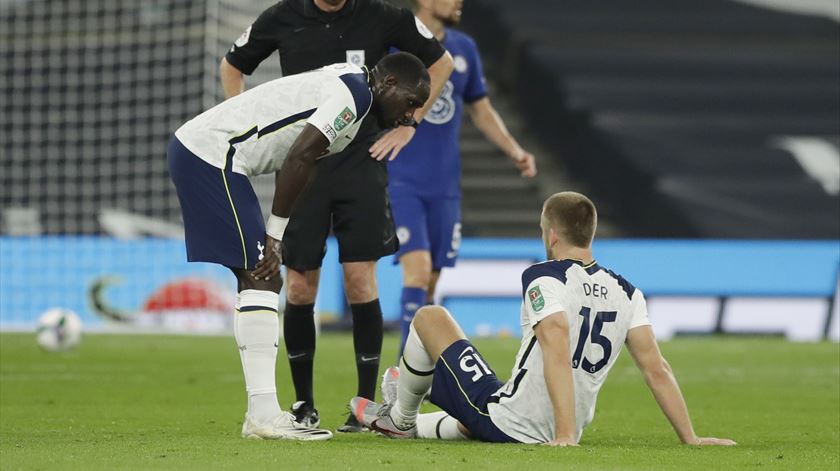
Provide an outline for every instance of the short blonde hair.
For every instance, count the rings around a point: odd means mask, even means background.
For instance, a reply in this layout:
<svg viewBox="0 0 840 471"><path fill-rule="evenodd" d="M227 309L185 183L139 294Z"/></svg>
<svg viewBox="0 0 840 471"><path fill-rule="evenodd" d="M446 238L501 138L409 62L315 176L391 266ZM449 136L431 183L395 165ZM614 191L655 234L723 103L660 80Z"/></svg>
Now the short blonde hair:
<svg viewBox="0 0 840 471"><path fill-rule="evenodd" d="M597 224L597 211L592 201L582 194L574 192L561 192L553 195L546 200L543 207L543 214L552 228L571 245L584 248L589 247L593 240Z"/></svg>

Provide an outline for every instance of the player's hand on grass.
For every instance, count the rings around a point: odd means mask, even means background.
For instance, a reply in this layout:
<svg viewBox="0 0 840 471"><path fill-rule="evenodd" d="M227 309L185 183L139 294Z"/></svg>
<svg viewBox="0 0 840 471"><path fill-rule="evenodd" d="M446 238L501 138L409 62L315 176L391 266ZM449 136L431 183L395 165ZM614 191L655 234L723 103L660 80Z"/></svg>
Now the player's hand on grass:
<svg viewBox="0 0 840 471"><path fill-rule="evenodd" d="M710 437L697 437L692 441L687 442L687 444L701 446L733 446L738 444L734 441L729 439L725 439Z"/></svg>
<svg viewBox="0 0 840 471"><path fill-rule="evenodd" d="M516 166L520 171L521 176L531 178L536 176L537 172L535 160L534 156L530 153L520 148L511 158Z"/></svg>
<svg viewBox="0 0 840 471"><path fill-rule="evenodd" d="M258 262L251 274L255 279L268 281L275 276L279 276L280 270L280 266L282 262L282 241L275 239L266 234L266 242L263 256Z"/></svg>
<svg viewBox="0 0 840 471"><path fill-rule="evenodd" d="M416 132L414 128L410 126L400 126L385 133L376 143L368 149L372 158L381 161L386 157L390 160L394 160L398 154L411 140Z"/></svg>
<svg viewBox="0 0 840 471"><path fill-rule="evenodd" d="M562 447L578 447L579 445L575 440L569 439L556 439L549 442L543 444L549 446Z"/></svg>

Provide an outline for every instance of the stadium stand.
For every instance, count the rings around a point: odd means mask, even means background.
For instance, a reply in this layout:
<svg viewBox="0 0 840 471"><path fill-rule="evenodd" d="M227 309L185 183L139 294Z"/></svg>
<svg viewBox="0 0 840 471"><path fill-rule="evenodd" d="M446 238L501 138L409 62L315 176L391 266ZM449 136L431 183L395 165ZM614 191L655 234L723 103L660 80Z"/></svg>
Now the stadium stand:
<svg viewBox="0 0 840 471"><path fill-rule="evenodd" d="M628 235L650 237L780 238L837 238L840 234L840 190L834 174L840 141L840 29L832 20L774 11L728 1L661 0L584 2L546 0L465 2L464 29L474 35L482 48L484 60L519 103L528 126L548 149L556 149L569 171L594 189L605 217L617 220ZM808 149L801 165L791 150Z"/></svg>

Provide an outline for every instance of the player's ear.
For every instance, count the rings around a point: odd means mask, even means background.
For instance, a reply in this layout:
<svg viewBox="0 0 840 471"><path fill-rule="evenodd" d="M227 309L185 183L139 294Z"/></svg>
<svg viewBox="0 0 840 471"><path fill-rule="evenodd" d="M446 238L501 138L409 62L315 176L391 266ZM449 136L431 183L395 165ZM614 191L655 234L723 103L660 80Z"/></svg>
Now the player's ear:
<svg viewBox="0 0 840 471"><path fill-rule="evenodd" d="M559 242L559 236L554 227L550 227L549 230L549 240L550 246L553 246Z"/></svg>
<svg viewBox="0 0 840 471"><path fill-rule="evenodd" d="M398 81L396 77L393 75L386 75L383 80L383 84L388 88L391 88L397 85Z"/></svg>

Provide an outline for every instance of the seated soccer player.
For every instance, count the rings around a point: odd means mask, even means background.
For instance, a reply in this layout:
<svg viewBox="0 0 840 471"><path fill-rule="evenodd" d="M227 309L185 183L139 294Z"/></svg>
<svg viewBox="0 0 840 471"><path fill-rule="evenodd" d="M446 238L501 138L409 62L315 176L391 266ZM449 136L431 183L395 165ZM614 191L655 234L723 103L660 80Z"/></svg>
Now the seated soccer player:
<svg viewBox="0 0 840 471"><path fill-rule="evenodd" d="M509 382L502 383L443 306L427 306L419 310L412 323L399 369L393 368L386 372L383 388L384 404L380 405L358 396L351 401L351 410L360 422L389 437L401 438L475 439L490 442L545 443L560 446L577 445L584 429L593 417L598 393L625 343L660 407L683 443L699 445L735 445L732 440L696 436L682 395L668 363L660 353L648 318L644 294L622 277L597 263L593 258L591 246L598 218L593 203L582 194L567 192L552 195L544 204L540 224L548 260L527 268L522 275L521 344ZM431 385L431 401L445 412L418 415L421 401Z"/></svg>
<svg viewBox="0 0 840 471"><path fill-rule="evenodd" d="M275 369L279 330L277 311L282 280L280 274L281 242L293 205L307 183L317 160L339 153L353 141L365 117L371 113L384 129L413 122L413 114L429 97L429 76L423 63L409 53L387 55L370 71L348 64L336 64L313 71L274 80L249 90L217 105L184 124L175 133L168 150L168 165L182 209L188 260L215 263L229 267L238 280L238 294L235 308L234 333L239 349L248 396L248 407L241 435L247 438L321 440L331 438L331 432L298 424L290 413L281 411L276 394ZM248 177L275 172L275 193L270 217L265 221Z"/></svg>

